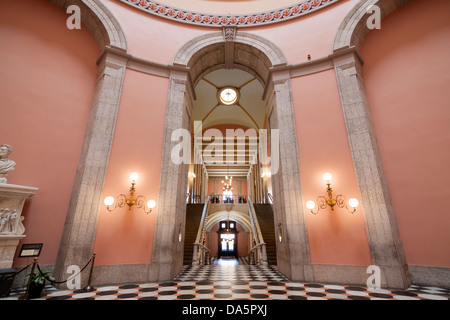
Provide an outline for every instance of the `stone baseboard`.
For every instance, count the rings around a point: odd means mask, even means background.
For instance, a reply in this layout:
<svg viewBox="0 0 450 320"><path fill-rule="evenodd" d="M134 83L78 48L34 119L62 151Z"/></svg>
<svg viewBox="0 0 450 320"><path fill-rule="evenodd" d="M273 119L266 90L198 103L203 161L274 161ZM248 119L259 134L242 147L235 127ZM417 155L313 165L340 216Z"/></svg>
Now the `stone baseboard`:
<svg viewBox="0 0 450 320"><path fill-rule="evenodd" d="M420 266L413 265L409 265L409 271L411 275L413 284L421 286L429 286L450 289L450 268L442 267Z"/></svg>
<svg viewBox="0 0 450 320"><path fill-rule="evenodd" d="M129 264L123 265L94 266L92 284L94 286L98 286L155 282L150 279L150 268L151 264ZM367 274L367 266L337 265L313 264L312 266L314 277L313 282L326 284L349 285L367 286L367 280L370 274ZM450 268L440 267L421 266L409 265L408 269L414 285L423 286L445 288L450 288ZM20 287L26 284L24 278L29 270L16 276L13 286ZM52 272L54 269L54 265L41 267ZM82 287L87 286L87 282L83 276ZM88 273L89 267L83 272ZM59 289L65 289L64 285ZM293 279L293 281L302 281ZM19 270L23 268L15 268Z"/></svg>

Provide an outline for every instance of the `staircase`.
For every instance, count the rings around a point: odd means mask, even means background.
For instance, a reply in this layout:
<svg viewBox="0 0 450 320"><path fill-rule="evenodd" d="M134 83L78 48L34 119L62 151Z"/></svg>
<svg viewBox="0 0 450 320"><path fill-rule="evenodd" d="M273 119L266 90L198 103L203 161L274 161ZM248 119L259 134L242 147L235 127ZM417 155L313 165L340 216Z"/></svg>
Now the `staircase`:
<svg viewBox="0 0 450 320"><path fill-rule="evenodd" d="M183 265L192 265L193 251L193 245L196 240L198 230L199 230L200 221L203 213L204 204L187 204L186 211L185 241L184 242L184 260Z"/></svg>
<svg viewBox="0 0 450 320"><path fill-rule="evenodd" d="M254 204L255 211L260 227L263 238L266 245L266 249L267 257L269 265L277 265L276 247L275 232L273 211L270 204Z"/></svg>

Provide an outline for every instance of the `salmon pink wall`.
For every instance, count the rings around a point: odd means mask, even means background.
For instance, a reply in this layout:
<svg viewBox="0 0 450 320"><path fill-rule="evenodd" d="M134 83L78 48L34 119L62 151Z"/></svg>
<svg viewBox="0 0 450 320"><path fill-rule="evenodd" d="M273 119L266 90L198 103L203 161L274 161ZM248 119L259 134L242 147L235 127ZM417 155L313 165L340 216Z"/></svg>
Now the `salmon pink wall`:
<svg viewBox="0 0 450 320"><path fill-rule="evenodd" d="M208 194L214 194L215 192L215 186L214 181L209 181L208 184ZM247 194L247 181L241 181L241 193L239 193L243 195ZM233 187L234 194L238 194L238 183L240 183L236 180L234 180L232 185ZM221 181L218 181L218 186L219 194L223 187L223 184L220 182L223 180L219 180Z"/></svg>
<svg viewBox="0 0 450 320"><path fill-rule="evenodd" d="M311 14L306 15L298 19L294 19L284 23L272 25L268 25L256 28L251 28L242 30L256 34L270 41L279 47L285 55L289 64L306 63L308 54L310 54L313 60L327 56L331 53L334 39L337 31L341 23L349 12L360 0L349 0L340 2Z"/></svg>
<svg viewBox="0 0 450 320"><path fill-rule="evenodd" d="M322 178L323 173L329 172L333 175L332 186L335 195L342 194L348 198L355 198L360 199L353 166L334 70L329 70L323 72L292 79L292 86L299 152L303 197L304 203L309 200L315 201L318 195L326 195L326 185ZM311 258L312 263L329 264L364 265L371 265L371 259L363 214L360 208L356 213L351 214L344 209L338 208L333 211L329 209L321 210L316 216L309 212L305 206Z"/></svg>
<svg viewBox="0 0 450 320"><path fill-rule="evenodd" d="M450 2L445 0L428 1L415 0L382 21L381 30L371 31L360 49L365 62L364 77L367 94L395 211L408 264L433 266L450 267L450 223L448 206L450 167L450 111L449 107L450 95L449 87L450 81Z"/></svg>
<svg viewBox="0 0 450 320"><path fill-rule="evenodd" d="M0 78L1 113L0 142L12 145L14 149L9 157L17 163L15 171L8 175L8 183L36 187L40 189L26 204L23 212L26 238L19 243L19 249L23 243L43 243L43 247L39 260L40 265L55 264L80 154L90 108L95 89L97 67L95 62L100 52L94 39L86 29L70 30L66 28L67 15L60 9L46 1L30 0L21 1L0 1L0 39L2 40ZM31 261L21 258L16 258L13 266L22 266Z"/></svg>
<svg viewBox="0 0 450 320"><path fill-rule="evenodd" d="M216 193L215 192L215 185L214 181L208 181L208 195Z"/></svg>
<svg viewBox="0 0 450 320"><path fill-rule="evenodd" d="M247 188L247 181L241 181L241 193L242 195L246 195L248 193Z"/></svg>
<svg viewBox="0 0 450 320"><path fill-rule="evenodd" d="M165 119L166 101L168 89L168 79L151 76L127 69L125 76L121 100L105 185L103 199L108 196L116 196L122 193L128 195L130 184L129 174L133 172L139 173L139 178L136 182L136 195L144 195L148 199L158 200L159 184ZM155 221L158 208L158 202L156 208L148 215L141 209L134 208L130 211L126 208L118 208L112 212L106 211L106 206L102 203L99 217L94 249L97 255L98 265L131 264L150 263L151 259Z"/></svg>
<svg viewBox="0 0 450 320"><path fill-rule="evenodd" d="M129 53L137 57L164 64L171 64L178 50L191 39L209 32L221 31L221 29L191 26L185 24L181 24L153 16L115 0L105 0L104 3L112 13L118 20L125 34L127 41Z"/></svg>

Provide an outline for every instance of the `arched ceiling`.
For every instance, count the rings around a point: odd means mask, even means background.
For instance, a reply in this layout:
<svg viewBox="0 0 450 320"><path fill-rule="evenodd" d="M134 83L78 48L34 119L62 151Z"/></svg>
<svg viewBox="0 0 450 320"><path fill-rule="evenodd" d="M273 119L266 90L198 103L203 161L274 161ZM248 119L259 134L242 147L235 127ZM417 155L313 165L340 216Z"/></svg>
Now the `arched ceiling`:
<svg viewBox="0 0 450 320"><path fill-rule="evenodd" d="M206 223L206 232L210 232L213 227L222 220L229 220L237 222L243 227L245 231L250 233L252 229L250 217L247 214L236 211L229 211L231 212L224 211L214 213L208 216Z"/></svg>
<svg viewBox="0 0 450 320"><path fill-rule="evenodd" d="M201 79L195 88L197 99L194 103L193 116L193 121L202 121L203 128L228 124L239 125L245 127L252 128L256 130L264 128L265 114L265 104L262 98L264 89L260 82L251 74L238 69L219 69L208 74ZM219 101L217 94L219 89L228 86L238 88L240 92L240 100L235 104L230 106L222 105Z"/></svg>
<svg viewBox="0 0 450 320"><path fill-rule="evenodd" d="M263 97L264 88L254 75L239 69L218 69L204 76L197 84L195 89L197 98L194 102L193 111L193 121L201 121L203 130L210 128L216 128L217 130L242 128L245 132L249 128L254 129L255 139L258 134L259 130L264 128L265 116L265 103ZM229 161L224 153L220 164L216 163L210 163L204 158L206 167L209 177L222 177L230 173L235 177L247 177L256 156L257 140L252 141L251 143L249 139L244 141L245 147L240 149L237 145L233 146L235 158L236 160ZM234 105L223 105L219 100L218 93L222 87L233 87L238 89L240 93L240 98ZM221 141L215 136L214 143L222 144L223 150L226 150L226 133L223 131L222 136L224 140ZM202 151L211 143L202 141ZM237 161L238 157L243 157L244 163Z"/></svg>

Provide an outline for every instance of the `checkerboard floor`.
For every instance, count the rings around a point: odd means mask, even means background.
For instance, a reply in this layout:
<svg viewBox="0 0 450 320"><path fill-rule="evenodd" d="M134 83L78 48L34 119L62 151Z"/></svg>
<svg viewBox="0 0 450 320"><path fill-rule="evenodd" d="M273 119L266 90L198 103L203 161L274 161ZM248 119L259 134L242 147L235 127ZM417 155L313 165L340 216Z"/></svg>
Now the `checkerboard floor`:
<svg viewBox="0 0 450 320"><path fill-rule="evenodd" d="M186 266L180 274L172 281L153 283L97 287L94 292L84 292L80 290L58 290L47 287L40 300L446 300L450 300L450 290L441 288L412 286L406 290L387 290L383 289L372 291L360 286L291 282L283 276L273 266L233 265L216 263L208 266ZM18 295L11 294L7 299L18 299Z"/></svg>

